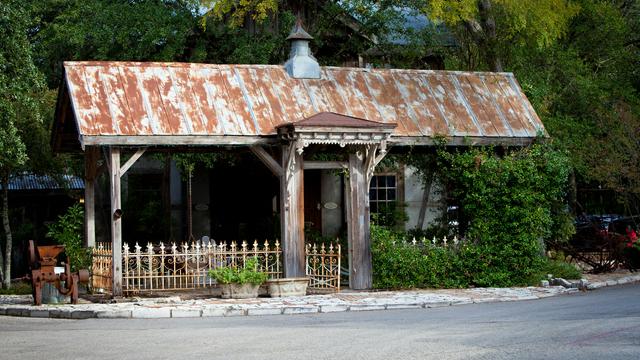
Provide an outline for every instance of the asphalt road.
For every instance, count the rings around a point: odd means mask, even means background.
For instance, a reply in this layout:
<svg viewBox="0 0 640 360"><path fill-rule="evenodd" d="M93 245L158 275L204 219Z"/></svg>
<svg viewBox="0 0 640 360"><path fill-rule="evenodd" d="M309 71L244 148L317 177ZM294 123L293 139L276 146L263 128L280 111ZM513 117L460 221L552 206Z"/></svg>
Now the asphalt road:
<svg viewBox="0 0 640 360"><path fill-rule="evenodd" d="M443 308L304 315L224 318L166 319L114 319L65 320L0 317L0 359L255 359L546 359L640 359L640 284L598 290L590 292L530 301L466 305Z"/></svg>

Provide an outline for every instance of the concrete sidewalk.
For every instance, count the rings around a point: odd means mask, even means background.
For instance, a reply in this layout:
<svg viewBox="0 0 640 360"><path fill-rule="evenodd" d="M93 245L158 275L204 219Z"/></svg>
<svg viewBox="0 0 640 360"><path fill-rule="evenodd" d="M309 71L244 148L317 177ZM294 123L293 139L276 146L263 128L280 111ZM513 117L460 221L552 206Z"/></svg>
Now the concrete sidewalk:
<svg viewBox="0 0 640 360"><path fill-rule="evenodd" d="M347 291L334 294L279 298L262 297L255 299L240 300L215 298L197 299L185 299L179 296L156 298L135 298L128 302L109 304L94 303L71 305L53 305L31 306L32 300L31 295L0 295L0 315L48 318L82 319L91 318L160 318L281 315L357 311L429 308L477 303L532 300L577 292L578 288L567 288L560 286L548 287L454 289L403 291L359 292ZM596 289L601 287L640 281L640 274L602 282L587 283L587 289Z"/></svg>

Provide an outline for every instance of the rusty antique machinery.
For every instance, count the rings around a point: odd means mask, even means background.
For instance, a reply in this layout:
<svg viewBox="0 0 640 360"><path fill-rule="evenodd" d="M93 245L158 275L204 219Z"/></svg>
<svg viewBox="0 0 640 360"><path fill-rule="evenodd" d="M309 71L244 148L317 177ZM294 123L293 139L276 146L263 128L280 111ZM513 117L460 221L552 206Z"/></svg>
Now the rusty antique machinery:
<svg viewBox="0 0 640 360"><path fill-rule="evenodd" d="M65 296L70 295L72 304L76 304L78 300L78 283L88 283L89 279L89 272L85 269L80 270L76 273L71 273L69 259L64 263L64 273L56 274L55 270L58 255L65 250L64 245L40 246L36 246L33 240L29 240L29 261L31 272L32 291L35 305L42 305L42 290L45 283L52 283L60 293Z"/></svg>

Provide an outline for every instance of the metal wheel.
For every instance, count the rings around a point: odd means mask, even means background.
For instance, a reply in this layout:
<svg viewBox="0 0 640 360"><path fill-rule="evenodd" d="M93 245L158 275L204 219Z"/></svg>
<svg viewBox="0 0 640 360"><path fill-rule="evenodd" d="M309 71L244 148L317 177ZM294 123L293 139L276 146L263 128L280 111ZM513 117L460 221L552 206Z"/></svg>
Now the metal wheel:
<svg viewBox="0 0 640 360"><path fill-rule="evenodd" d="M29 253L29 265L31 269L36 269L37 267L37 256L36 251L35 244L33 240L29 240L29 245L28 249Z"/></svg>

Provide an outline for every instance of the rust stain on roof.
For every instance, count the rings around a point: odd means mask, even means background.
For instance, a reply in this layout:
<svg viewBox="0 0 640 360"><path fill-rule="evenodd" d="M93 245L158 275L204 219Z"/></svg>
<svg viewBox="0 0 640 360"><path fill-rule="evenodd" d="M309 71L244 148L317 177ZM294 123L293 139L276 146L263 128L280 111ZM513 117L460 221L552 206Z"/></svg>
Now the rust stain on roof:
<svg viewBox="0 0 640 360"><path fill-rule="evenodd" d="M532 138L545 129L511 73L486 73L322 67L322 79L296 79L289 77L281 65L228 65L172 63L102 62L65 62L65 79L80 137L111 137L148 136L148 144L154 144L152 135L175 136L271 136L276 134L276 128L284 124L293 123L323 112L340 114L348 117L395 125L393 136L408 137L425 137L442 136L461 137Z"/></svg>

